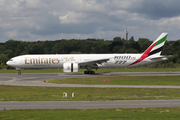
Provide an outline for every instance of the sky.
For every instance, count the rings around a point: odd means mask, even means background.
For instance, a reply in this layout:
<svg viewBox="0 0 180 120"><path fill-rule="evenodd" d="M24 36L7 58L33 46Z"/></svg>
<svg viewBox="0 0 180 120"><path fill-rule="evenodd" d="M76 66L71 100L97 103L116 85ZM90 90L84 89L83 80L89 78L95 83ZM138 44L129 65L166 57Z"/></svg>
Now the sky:
<svg viewBox="0 0 180 120"><path fill-rule="evenodd" d="M136 41L140 38L147 38L151 40L155 40L162 32L166 32L170 34L168 34L167 40L180 40L180 0L0 0L0 42L5 42L10 39L26 41L41 41L48 40L71 39L84 39L91 38L109 40L113 40L113 38L118 36L125 39L125 30L126 26L128 27L129 39L132 35Z"/></svg>

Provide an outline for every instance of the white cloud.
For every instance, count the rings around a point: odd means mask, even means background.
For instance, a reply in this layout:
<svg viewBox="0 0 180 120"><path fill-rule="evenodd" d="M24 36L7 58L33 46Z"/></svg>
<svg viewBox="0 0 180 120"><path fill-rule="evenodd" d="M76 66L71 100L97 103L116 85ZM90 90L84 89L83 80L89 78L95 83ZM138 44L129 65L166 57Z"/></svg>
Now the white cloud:
<svg viewBox="0 0 180 120"><path fill-rule="evenodd" d="M1 0L0 2L0 6L3 6L4 5L4 1L6 0Z"/></svg>
<svg viewBox="0 0 180 120"><path fill-rule="evenodd" d="M86 16L86 15L82 13L80 13L68 12L67 14L63 16L59 16L60 23L64 24L68 24L70 23L77 24L85 22L82 20L87 17Z"/></svg>
<svg viewBox="0 0 180 120"><path fill-rule="evenodd" d="M179 23L180 19L180 16L176 17L170 18L163 18L159 20L158 21L158 26L163 27L173 27L171 28L176 27L180 27L180 21Z"/></svg>
<svg viewBox="0 0 180 120"><path fill-rule="evenodd" d="M12 37L16 37L18 33L16 30L11 30L13 31L7 31L6 33L7 37L12 38Z"/></svg>
<svg viewBox="0 0 180 120"><path fill-rule="evenodd" d="M121 9L128 9L133 7L137 7L139 4L143 2L143 0L113 0L112 3L113 7L115 7Z"/></svg>
<svg viewBox="0 0 180 120"><path fill-rule="evenodd" d="M150 39L154 39L162 32L169 32L168 39L174 40L179 39L179 34L177 34L180 29L180 22L179 24L180 17L179 12L175 12L180 10L178 3L180 3L178 0L174 0L170 2L160 0L153 2L149 0L146 1L142 0L60 0L18 0L0 0L0 35L1 37L0 42L4 42L9 39L24 40L32 41L31 40L48 40L65 39L73 39L78 39L95 38L112 39L116 36L125 37L124 32L125 27L128 26L129 33L129 37L132 36L137 39L140 37L145 37ZM154 5L161 3L161 6L156 6Z"/></svg>
<svg viewBox="0 0 180 120"><path fill-rule="evenodd" d="M83 39L92 38L92 34L59 34L58 40L59 39Z"/></svg>

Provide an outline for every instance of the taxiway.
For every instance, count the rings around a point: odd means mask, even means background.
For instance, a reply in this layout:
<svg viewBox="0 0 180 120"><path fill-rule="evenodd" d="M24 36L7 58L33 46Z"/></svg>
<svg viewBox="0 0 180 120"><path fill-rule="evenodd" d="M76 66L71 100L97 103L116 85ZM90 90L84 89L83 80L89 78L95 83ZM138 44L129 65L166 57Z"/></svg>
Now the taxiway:
<svg viewBox="0 0 180 120"><path fill-rule="evenodd" d="M43 81L49 80L56 79L71 78L86 77L90 77L109 76L180 76L180 72L122 72L118 73L100 73L93 75L89 75L81 73L69 73L71 74L63 73L23 73L22 75L14 74L16 73L4 74L0 74L0 84L7 85L27 86L40 86L59 87L95 87L104 88L108 87L125 88L180 88L180 86L169 86L161 85L163 86L151 85L89 85L71 84L60 84L46 83Z"/></svg>
<svg viewBox="0 0 180 120"><path fill-rule="evenodd" d="M24 73L20 75L14 73L8 74L0 74L0 84L7 85L28 86L38 86L59 87L98 87L103 88L110 87L123 88L121 87L128 88L180 88L180 86L156 86L152 85L148 86L142 85L89 85L67 84L60 84L46 83L42 81L57 79L69 78L88 77L109 76L180 76L180 72L122 72L120 73L101 73L93 75L89 75L81 73L73 73L69 74L63 73ZM1 106L0 110L7 109L5 110L16 109L89 109L110 108L137 108L158 107L176 107L180 106L180 100L134 100L130 101L126 100L128 101L54 101L50 102L50 101L28 102L0 102L0 106Z"/></svg>
<svg viewBox="0 0 180 120"><path fill-rule="evenodd" d="M6 110L17 109L100 109L119 108L143 108L162 107L176 107L180 106L180 100L134 100L130 101L126 100L128 101L48 101L30 102L0 102L0 110L2 110L5 108Z"/></svg>

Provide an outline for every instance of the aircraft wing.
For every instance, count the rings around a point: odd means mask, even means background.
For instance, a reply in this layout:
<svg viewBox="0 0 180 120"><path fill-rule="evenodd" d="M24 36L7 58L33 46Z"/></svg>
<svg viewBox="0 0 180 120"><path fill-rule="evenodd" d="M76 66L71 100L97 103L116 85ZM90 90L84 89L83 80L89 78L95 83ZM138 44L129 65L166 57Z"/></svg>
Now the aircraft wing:
<svg viewBox="0 0 180 120"><path fill-rule="evenodd" d="M96 66L98 65L96 64L102 64L100 63L106 62L112 58L105 58L103 59L99 59L86 61L81 62L77 63L81 66L86 66L88 65L93 66L91 65Z"/></svg>

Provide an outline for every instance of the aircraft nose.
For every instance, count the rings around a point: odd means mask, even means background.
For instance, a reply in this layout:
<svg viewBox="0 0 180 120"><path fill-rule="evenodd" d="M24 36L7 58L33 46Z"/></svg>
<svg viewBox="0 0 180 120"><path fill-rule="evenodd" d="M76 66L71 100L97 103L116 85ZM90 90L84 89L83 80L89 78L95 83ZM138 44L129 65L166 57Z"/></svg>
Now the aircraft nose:
<svg viewBox="0 0 180 120"><path fill-rule="evenodd" d="M7 60L6 65L9 65L9 61L8 62Z"/></svg>

